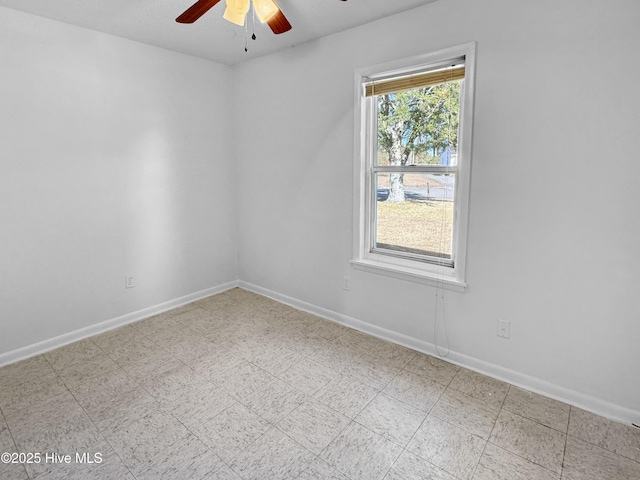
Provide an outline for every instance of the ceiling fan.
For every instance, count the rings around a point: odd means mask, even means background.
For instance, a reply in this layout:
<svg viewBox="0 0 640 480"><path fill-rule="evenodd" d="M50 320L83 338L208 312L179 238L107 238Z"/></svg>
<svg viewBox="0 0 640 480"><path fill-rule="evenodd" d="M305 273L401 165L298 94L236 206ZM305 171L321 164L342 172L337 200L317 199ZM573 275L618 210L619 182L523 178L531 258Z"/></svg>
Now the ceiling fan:
<svg viewBox="0 0 640 480"><path fill-rule="evenodd" d="M260 21L268 24L274 34L280 34L288 31L293 28L274 0L226 0L226 8L223 17L227 20L240 26L244 26L247 12L249 11L251 1L253 4L254 10ZM182 23L193 23L221 0L199 0L177 18L175 22Z"/></svg>

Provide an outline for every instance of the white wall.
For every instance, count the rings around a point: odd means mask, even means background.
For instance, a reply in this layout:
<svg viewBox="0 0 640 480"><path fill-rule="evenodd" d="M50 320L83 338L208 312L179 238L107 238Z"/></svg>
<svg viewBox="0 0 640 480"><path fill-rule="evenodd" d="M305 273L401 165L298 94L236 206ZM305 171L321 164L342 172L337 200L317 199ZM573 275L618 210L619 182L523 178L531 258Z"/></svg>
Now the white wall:
<svg viewBox="0 0 640 480"><path fill-rule="evenodd" d="M625 421L640 422L640 385L638 381L640 325L640 254L638 131L640 124L640 64L634 59L640 48L640 8L635 0L579 0L516 2L509 0L442 0L415 10L240 65L234 71L236 129L250 133L250 140L237 145L239 204L239 277L251 285L360 323L366 329L433 349L434 288L354 270L350 266L352 240L353 124L353 81L355 69L471 41L478 41L476 103L467 280L467 293L445 292L447 334L454 361ZM511 340L496 337L496 319L511 320ZM342 290L342 276L351 276L351 292Z"/></svg>
<svg viewBox="0 0 640 480"><path fill-rule="evenodd" d="M0 356L30 345L184 297L237 279L236 216L230 116L232 71L228 67L10 10L0 9ZM124 276L133 273L137 286L125 291Z"/></svg>

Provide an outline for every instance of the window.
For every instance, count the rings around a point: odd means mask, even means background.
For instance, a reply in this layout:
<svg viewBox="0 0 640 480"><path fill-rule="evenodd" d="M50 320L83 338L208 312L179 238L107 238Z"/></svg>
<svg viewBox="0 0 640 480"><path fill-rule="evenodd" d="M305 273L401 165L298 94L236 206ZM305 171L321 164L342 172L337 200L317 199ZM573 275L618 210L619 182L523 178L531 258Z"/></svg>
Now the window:
<svg viewBox="0 0 640 480"><path fill-rule="evenodd" d="M430 283L447 284L456 289L465 288L466 237L469 200L473 82L475 44L470 44L356 72L357 103L356 120L357 142L355 204L354 267Z"/></svg>

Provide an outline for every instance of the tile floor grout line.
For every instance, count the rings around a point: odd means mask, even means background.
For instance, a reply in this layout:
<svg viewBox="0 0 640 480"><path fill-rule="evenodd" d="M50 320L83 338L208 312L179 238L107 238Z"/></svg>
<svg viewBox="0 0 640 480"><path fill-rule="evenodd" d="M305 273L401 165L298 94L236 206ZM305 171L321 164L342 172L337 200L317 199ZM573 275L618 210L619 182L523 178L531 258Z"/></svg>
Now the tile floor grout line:
<svg viewBox="0 0 640 480"><path fill-rule="evenodd" d="M569 414L567 420L567 430L565 435L565 439L562 457L561 465L560 478L564 477L565 467L565 460L566 454L569 438L569 427L571 416L571 412L573 407L570 406L569 410Z"/></svg>
<svg viewBox="0 0 640 480"><path fill-rule="evenodd" d="M428 460L421 457L416 453L408 449L409 446L431 414L433 409L445 392L447 387L445 387L439 395L437 399L433 403L426 414L424 418L418 427L414 432L409 440L403 449L402 455L405 451L417 456L437 467L437 466ZM457 476L447 471L449 473L454 477L458 477ZM407 372L412 373L408 369Z"/></svg>
<svg viewBox="0 0 640 480"><path fill-rule="evenodd" d="M13 443L13 446L16 450L17 452L18 446L14 435L12 432L8 422L7 421L1 406L0 407L0 415L1 415L5 425L7 426L7 431L9 432L9 436L10 436ZM21 464L22 469L27 477L28 479L29 477L28 472L25 465ZM3 453L5 452L0 452Z"/></svg>
<svg viewBox="0 0 640 480"><path fill-rule="evenodd" d="M487 445L491 445L495 447L505 451L512 455L516 456L521 459L525 461L533 464L542 469L555 475L560 475L561 473L552 470L545 466L528 459L516 453L510 451L501 446L494 443L488 440L487 441Z"/></svg>
<svg viewBox="0 0 640 480"><path fill-rule="evenodd" d="M472 480L475 476L479 466L486 451L487 446L489 443L494 430L501 412L504 407L504 404L512 385L509 385L507 392L503 400L499 412L498 410L498 415L493 423L491 430L489 433L485 442L481 453L478 461L474 468L473 472L470 478Z"/></svg>
<svg viewBox="0 0 640 480"><path fill-rule="evenodd" d="M79 402L76 396L65 383L65 387L76 403L77 403L89 420L99 433L102 439L111 449L114 454L120 461L124 467L134 479L136 478L130 468L123 460L118 452L114 447L110 441L105 437L104 433L95 422L93 418L89 414L86 410L84 406Z"/></svg>

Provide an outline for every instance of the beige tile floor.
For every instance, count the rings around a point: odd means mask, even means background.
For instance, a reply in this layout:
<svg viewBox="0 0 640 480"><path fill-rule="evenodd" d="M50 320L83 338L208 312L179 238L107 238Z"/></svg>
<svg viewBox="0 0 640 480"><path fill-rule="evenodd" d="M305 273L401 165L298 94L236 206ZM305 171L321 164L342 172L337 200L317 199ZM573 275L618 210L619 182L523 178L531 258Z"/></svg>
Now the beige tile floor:
<svg viewBox="0 0 640 480"><path fill-rule="evenodd" d="M479 480L623 480L640 479L640 431L416 352L343 327L251 293L235 289L0 369L0 452L31 454L31 463L0 463L0 479L138 479L246 479Z"/></svg>

